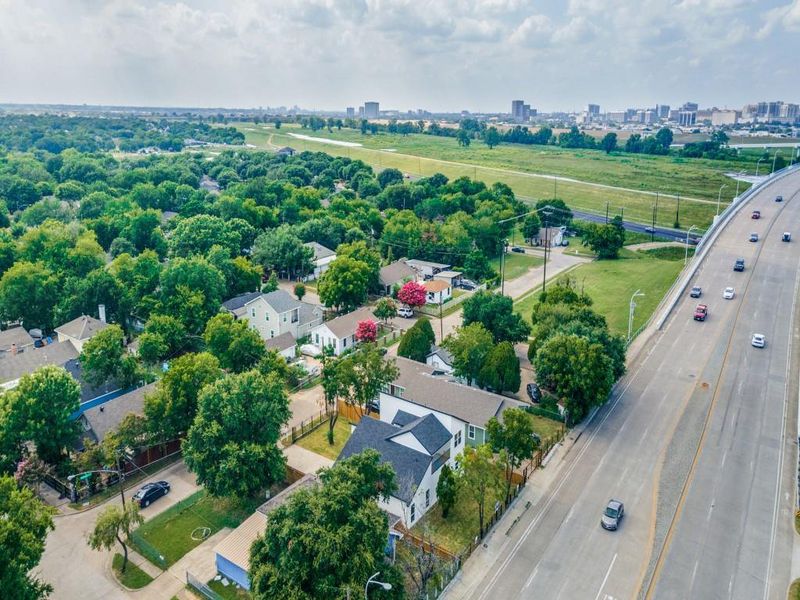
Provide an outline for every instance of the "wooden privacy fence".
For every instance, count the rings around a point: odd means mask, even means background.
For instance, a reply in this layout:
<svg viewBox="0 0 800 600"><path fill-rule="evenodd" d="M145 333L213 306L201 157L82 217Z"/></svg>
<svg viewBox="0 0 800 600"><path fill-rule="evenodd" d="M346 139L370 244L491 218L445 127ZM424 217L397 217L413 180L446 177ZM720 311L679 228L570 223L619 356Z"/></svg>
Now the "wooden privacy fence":
<svg viewBox="0 0 800 600"><path fill-rule="evenodd" d="M512 471L511 478L512 483L519 485L524 485L527 481L528 476L536 469L540 467L544 458L554 446L562 441L566 433L566 429L562 428L557 436L548 438L543 442L539 450L538 449L532 458L521 466L519 470Z"/></svg>
<svg viewBox="0 0 800 600"><path fill-rule="evenodd" d="M413 533L400 523L398 523L393 527L403 535L403 539L415 546L423 549L423 552L434 553L440 558L449 561L457 560L457 556L440 546Z"/></svg>
<svg viewBox="0 0 800 600"><path fill-rule="evenodd" d="M374 410L366 410L358 406L339 400L337 404L337 410L340 416L345 418L352 423L358 423L364 415L372 418L379 419L380 417L380 413Z"/></svg>

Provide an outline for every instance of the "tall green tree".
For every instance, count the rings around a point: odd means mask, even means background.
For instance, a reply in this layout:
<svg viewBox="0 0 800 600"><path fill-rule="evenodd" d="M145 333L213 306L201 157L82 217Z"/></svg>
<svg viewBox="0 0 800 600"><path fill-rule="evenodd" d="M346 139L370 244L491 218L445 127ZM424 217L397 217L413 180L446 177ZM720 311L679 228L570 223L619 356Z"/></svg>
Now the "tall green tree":
<svg viewBox="0 0 800 600"><path fill-rule="evenodd" d="M12 396L11 411L18 415L25 428L25 439L34 441L39 458L50 464L57 465L66 458L66 450L75 442L80 426L70 417L80 406L80 386L64 368L52 366L45 366L32 373L22 377Z"/></svg>
<svg viewBox="0 0 800 600"><path fill-rule="evenodd" d="M379 274L381 266L381 258L379 252L367 246L366 242L362 241L342 244L337 248L337 257L348 257L361 262L368 266L368 291L371 293L379 293L381 289L379 278Z"/></svg>
<svg viewBox="0 0 800 600"><path fill-rule="evenodd" d="M255 240L252 251L252 257L254 262L262 267L265 272L275 271L286 274L290 278L303 277L314 270L313 262L314 250L306 246L289 225L284 225L260 234Z"/></svg>
<svg viewBox="0 0 800 600"><path fill-rule="evenodd" d="M120 571L125 572L128 561L128 548L125 542L129 537L135 527L144 522L144 518L139 512L138 506L132 502L128 502L125 509L114 504L106 506L98 516L93 530L87 540L90 547L95 550L111 550L117 542L123 547L123 562Z"/></svg>
<svg viewBox="0 0 800 600"><path fill-rule="evenodd" d="M20 600L41 600L47 597L52 590L52 586L35 578L31 573L39 563L45 548L45 542L48 532L54 529L53 516L56 511L39 500L29 488L20 488L12 477L3 474L0 478L0 555L0 588L4 597Z"/></svg>
<svg viewBox="0 0 800 600"><path fill-rule="evenodd" d="M435 340L435 335L429 320L426 318L420 318L413 326L408 329L401 339L398 349L398 355L418 362L425 363L428 355Z"/></svg>
<svg viewBox="0 0 800 600"><path fill-rule="evenodd" d="M58 292L59 288L58 279L52 271L40 263L33 263L21 261L16 263L5 272L0 280L0 319L7 321L21 321L26 328L39 328L50 331L54 325L53 320L53 312L59 296Z"/></svg>
<svg viewBox="0 0 800 600"><path fill-rule="evenodd" d="M436 494L438 499L438 503L442 511L442 518L447 519L450 512L455 505L458 491L458 483L456 475L449 465L446 463L442 466L436 489Z"/></svg>
<svg viewBox="0 0 800 600"><path fill-rule="evenodd" d="M607 154L609 154L617 149L617 134L613 132L608 132L602 139L600 143L601 149Z"/></svg>
<svg viewBox="0 0 800 600"><path fill-rule="evenodd" d="M477 380L479 387L488 388L498 393L507 392L517 393L521 384L520 363L513 346L510 342L505 341L496 345L488 352L485 361L478 374Z"/></svg>
<svg viewBox="0 0 800 600"><path fill-rule="evenodd" d="M372 343L364 343L355 351L341 358L339 364L340 375L346 384L346 401L362 410L366 410L370 402L377 398L380 391L384 386L396 379L399 373L394 360L384 358L382 350Z"/></svg>
<svg viewBox="0 0 800 600"><path fill-rule="evenodd" d="M376 502L380 498L387 498L398 488L392 467L380 461L380 455L372 449L337 462L321 474L321 485L299 490L270 514L265 533L252 546L250 556L251 593L258 600L281 598L296 600L315 600L319 598L338 600L357 597L362 593L367 579L376 572L381 572L380 580L392 583L392 591L370 588L369 598L399 599L404 597L402 579L394 566L385 561L384 555L388 534L388 520Z"/></svg>
<svg viewBox="0 0 800 600"><path fill-rule="evenodd" d="M145 363L154 363L175 356L188 345L187 333L182 323L173 316L167 315L154 314L147 320L143 333L138 337L139 347L139 355Z"/></svg>
<svg viewBox="0 0 800 600"><path fill-rule="evenodd" d="M538 236L540 230L542 225L541 219L537 213L533 213L524 217L522 224L522 233L524 238L529 241Z"/></svg>
<svg viewBox="0 0 800 600"><path fill-rule="evenodd" d="M487 146L491 149L498 145L501 141L501 137L499 132L496 127L489 127L484 134L484 141Z"/></svg>
<svg viewBox="0 0 800 600"><path fill-rule="evenodd" d="M266 348L263 341L258 333L249 327L247 322L234 319L230 313L219 313L211 318L207 323L203 337L208 349L219 361L222 368L235 372L242 372L252 369L266 355Z"/></svg>
<svg viewBox="0 0 800 600"><path fill-rule="evenodd" d="M477 379L488 354L494 343L491 333L480 323L473 323L457 328L455 333L448 335L442 344L453 355L454 369L455 375L465 378L470 385Z"/></svg>
<svg viewBox="0 0 800 600"><path fill-rule="evenodd" d="M374 315L383 322L385 322L397 315L397 307L395 303L391 298L384 297L379 299L373 312Z"/></svg>
<svg viewBox="0 0 800 600"><path fill-rule="evenodd" d="M223 274L204 258L197 257L177 258L170 261L161 273L159 295L162 310L158 311L164 314L170 314L178 318L190 333L197 333L203 329L207 320L219 310L226 287Z"/></svg>
<svg viewBox="0 0 800 600"><path fill-rule="evenodd" d="M617 259L620 251L624 244L625 232L621 224L621 218L617 216L615 219L620 219L618 224L613 222L608 224L587 223L583 230L583 244L590 247L597 255L599 259Z"/></svg>
<svg viewBox="0 0 800 600"><path fill-rule="evenodd" d="M188 467L196 474L198 480L212 495L247 498L285 478L285 458L278 444L282 427L290 417L288 401L282 381L274 376L265 376L256 370L226 377L208 385L201 391L198 400L198 412L183 444L184 456Z"/></svg>
<svg viewBox="0 0 800 600"><path fill-rule="evenodd" d="M480 323L491 333L495 342L508 341L514 343L526 340L530 332L530 328L520 315L513 310L513 301L510 297L485 291L479 291L463 303L463 325L469 325L473 323Z"/></svg>
<svg viewBox="0 0 800 600"><path fill-rule="evenodd" d="M502 483L502 472L494 462L492 450L488 443L475 447L466 447L463 453L456 458L459 468L459 492L471 500L477 509L480 535L483 536L487 502L491 501L497 491L501 489Z"/></svg>
<svg viewBox="0 0 800 600"><path fill-rule="evenodd" d="M163 441L172 440L187 432L196 415L198 396L201 390L207 385L218 380L222 375L218 359L209 353L187 353L172 361L163 377L159 380L153 393L145 396L145 414L154 434Z"/></svg>
<svg viewBox="0 0 800 600"><path fill-rule="evenodd" d="M100 386L112 379L118 379L125 376L128 369L125 364L131 357L124 348L124 334L121 328L115 324L110 324L84 343L80 358L83 378L94 386ZM124 388L134 382L126 381L121 383Z"/></svg>
<svg viewBox="0 0 800 600"><path fill-rule="evenodd" d="M489 438L489 442L494 452L499 454L504 465L506 486L505 492L506 502L509 498L512 480L512 473L522 465L524 461L530 459L538 446L538 442L534 434L532 419L522 408L512 408L504 411L502 424L496 417L491 418L487 424L487 431Z"/></svg>
<svg viewBox="0 0 800 600"><path fill-rule="evenodd" d="M494 278L498 273L492 268L488 258L485 253L478 249L473 249L466 257L464 263L464 272L467 277L479 282Z"/></svg>
<svg viewBox="0 0 800 600"><path fill-rule="evenodd" d="M361 261L346 257L339 257L330 264L328 269L321 276L318 286L318 293L321 301L327 306L334 308L340 312L349 312L362 305L366 301L371 270L369 265Z"/></svg>

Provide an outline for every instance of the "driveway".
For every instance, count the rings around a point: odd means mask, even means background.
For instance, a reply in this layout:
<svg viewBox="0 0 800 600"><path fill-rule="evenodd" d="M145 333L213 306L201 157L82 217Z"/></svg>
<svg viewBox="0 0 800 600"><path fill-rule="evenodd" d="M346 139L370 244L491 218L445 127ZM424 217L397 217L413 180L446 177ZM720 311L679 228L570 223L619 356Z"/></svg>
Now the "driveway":
<svg viewBox="0 0 800 600"><path fill-rule="evenodd" d="M121 505L120 497L116 495L106 503L83 512L55 516L55 530L49 534L42 560L37 570L39 577L53 586L52 600L107 600L126 599L136 596L120 588L111 574L109 566L111 556L122 549L117 547L111 552L92 550L87 543L88 534L92 531L99 511L109 503ZM147 520L162 512L177 502L187 497L199 489L192 474L181 460L146 481L167 480L171 485L171 493L141 511ZM137 488L126 491L126 499L130 499ZM165 599L169 599L176 591L172 591ZM148 595L157 599L161 597Z"/></svg>

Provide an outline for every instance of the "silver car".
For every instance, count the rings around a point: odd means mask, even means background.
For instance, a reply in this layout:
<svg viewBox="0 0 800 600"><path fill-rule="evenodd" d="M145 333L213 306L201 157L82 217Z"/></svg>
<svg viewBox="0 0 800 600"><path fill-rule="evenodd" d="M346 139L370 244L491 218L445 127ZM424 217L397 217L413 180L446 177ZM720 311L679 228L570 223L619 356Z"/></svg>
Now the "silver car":
<svg viewBox="0 0 800 600"><path fill-rule="evenodd" d="M621 521L624 516L624 504L620 501L611 499L608 503L601 517L601 526L605 529L611 531L617 530Z"/></svg>
<svg viewBox="0 0 800 600"><path fill-rule="evenodd" d="M758 348L764 348L766 341L764 334L755 333L752 335L751 342L752 346Z"/></svg>

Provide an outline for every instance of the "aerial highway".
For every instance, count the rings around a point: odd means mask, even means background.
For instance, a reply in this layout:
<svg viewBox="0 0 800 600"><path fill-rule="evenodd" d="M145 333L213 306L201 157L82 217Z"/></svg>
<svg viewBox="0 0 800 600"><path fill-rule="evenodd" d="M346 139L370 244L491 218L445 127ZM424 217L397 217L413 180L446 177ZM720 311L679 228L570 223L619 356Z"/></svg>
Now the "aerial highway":
<svg viewBox="0 0 800 600"><path fill-rule="evenodd" d="M674 599L732 598L745 600L785 598L791 575L797 458L798 342L797 296L800 279L800 171L773 181L752 197L719 233L661 330L651 332L611 397L560 461L549 485L512 530L501 525L485 542L494 559L486 568L451 585L446 598L478 600L522 598L612 600L641 598ZM625 516L617 532L600 528L600 514L611 497L625 503ZM704 322L692 319L698 302L709 306ZM750 345L754 332L766 335L765 348ZM702 286L701 298L689 298L689 286ZM743 272L732 270L737 257L746 260ZM734 287L734 298L722 299L726 287ZM781 241L784 230L794 234L791 242ZM753 208L761 210L761 219L750 219ZM748 241L751 231L760 234L757 242Z"/></svg>

